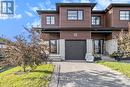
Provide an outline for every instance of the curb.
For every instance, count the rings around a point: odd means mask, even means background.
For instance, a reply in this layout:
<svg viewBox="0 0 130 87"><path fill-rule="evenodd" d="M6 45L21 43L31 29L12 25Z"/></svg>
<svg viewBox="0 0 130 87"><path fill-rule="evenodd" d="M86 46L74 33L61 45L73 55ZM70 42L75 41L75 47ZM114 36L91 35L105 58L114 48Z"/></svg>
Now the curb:
<svg viewBox="0 0 130 87"><path fill-rule="evenodd" d="M59 79L60 69L60 65L57 65L56 63L53 74L52 75L51 80L48 87L58 87L59 83Z"/></svg>

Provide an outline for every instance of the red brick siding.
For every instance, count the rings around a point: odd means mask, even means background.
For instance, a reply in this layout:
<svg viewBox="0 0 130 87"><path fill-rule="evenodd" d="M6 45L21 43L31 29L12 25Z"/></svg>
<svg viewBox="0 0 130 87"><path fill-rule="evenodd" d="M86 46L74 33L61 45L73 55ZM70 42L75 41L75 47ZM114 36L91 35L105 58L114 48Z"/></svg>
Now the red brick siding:
<svg viewBox="0 0 130 87"><path fill-rule="evenodd" d="M41 17L41 23L42 27L48 27L59 26L59 14L42 14ZM53 25L47 25L46 22L46 16L54 16L55 18L55 24Z"/></svg>
<svg viewBox="0 0 130 87"><path fill-rule="evenodd" d="M60 34L60 38L63 39L73 39L71 40L76 39L80 40L81 38L81 40L85 39L83 40L88 39L92 38L91 37L91 32L87 31L61 31Z"/></svg>
<svg viewBox="0 0 130 87"><path fill-rule="evenodd" d="M89 7L60 7L60 11L59 15L60 13L59 18L60 18L59 25L61 27L91 27L91 8ZM73 9L71 10L76 9L84 10L84 20L82 21L68 21L67 18L68 20L67 15L67 10L69 9Z"/></svg>
<svg viewBox="0 0 130 87"><path fill-rule="evenodd" d="M55 34L51 33L42 33L41 36L42 39L45 40L49 40L60 39L60 34L57 34L53 33Z"/></svg>
<svg viewBox="0 0 130 87"><path fill-rule="evenodd" d="M113 7L113 23L112 27L128 27L128 23L129 21L120 20L120 10L129 10L130 12L130 7L120 8L122 7Z"/></svg>

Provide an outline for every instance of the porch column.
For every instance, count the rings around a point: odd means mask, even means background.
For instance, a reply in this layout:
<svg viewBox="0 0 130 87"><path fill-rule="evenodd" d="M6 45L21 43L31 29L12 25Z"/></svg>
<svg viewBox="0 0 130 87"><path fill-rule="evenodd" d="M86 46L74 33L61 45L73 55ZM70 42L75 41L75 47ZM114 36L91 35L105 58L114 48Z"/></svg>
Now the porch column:
<svg viewBox="0 0 130 87"><path fill-rule="evenodd" d="M94 61L93 52L93 40L91 39L87 39L86 42L86 52L87 50L85 57L86 61L89 62L93 62Z"/></svg>
<svg viewBox="0 0 130 87"><path fill-rule="evenodd" d="M61 57L62 60L65 60L65 40L64 39L60 39L59 42L59 53Z"/></svg>
<svg viewBox="0 0 130 87"><path fill-rule="evenodd" d="M93 51L93 40L91 39L87 39L86 42L86 53L91 53L92 55Z"/></svg>
<svg viewBox="0 0 130 87"><path fill-rule="evenodd" d="M110 54L114 53L112 52L117 52L118 50L118 48L117 39L113 39L111 40L107 40L106 43L106 51Z"/></svg>

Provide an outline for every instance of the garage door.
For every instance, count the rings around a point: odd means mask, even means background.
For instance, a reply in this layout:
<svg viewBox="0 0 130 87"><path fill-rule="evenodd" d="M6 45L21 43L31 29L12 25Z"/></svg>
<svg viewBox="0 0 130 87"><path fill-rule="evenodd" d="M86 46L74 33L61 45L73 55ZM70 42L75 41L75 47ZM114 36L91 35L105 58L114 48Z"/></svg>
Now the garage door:
<svg viewBox="0 0 130 87"><path fill-rule="evenodd" d="M76 41L68 40L65 42L65 56L66 60L84 60L85 59L86 47L86 41L85 40L83 41L78 41L80 40Z"/></svg>

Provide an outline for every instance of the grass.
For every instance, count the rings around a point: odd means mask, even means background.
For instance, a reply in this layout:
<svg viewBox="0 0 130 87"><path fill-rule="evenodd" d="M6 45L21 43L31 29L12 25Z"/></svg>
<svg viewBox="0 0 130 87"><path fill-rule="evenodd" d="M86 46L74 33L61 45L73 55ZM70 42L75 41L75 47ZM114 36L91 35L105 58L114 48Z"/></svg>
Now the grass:
<svg viewBox="0 0 130 87"><path fill-rule="evenodd" d="M53 71L54 66L51 64L45 64L47 65L42 65L38 66L36 70L33 72L29 72L23 73L25 72L18 73L22 68L18 66L18 67L13 68L4 72L0 73L0 87L47 87L49 82L50 77Z"/></svg>
<svg viewBox="0 0 130 87"><path fill-rule="evenodd" d="M109 62L101 61L97 63L107 66L108 67L109 67L114 70L118 71L123 74L130 78L130 64L129 63L125 63L115 62Z"/></svg>

